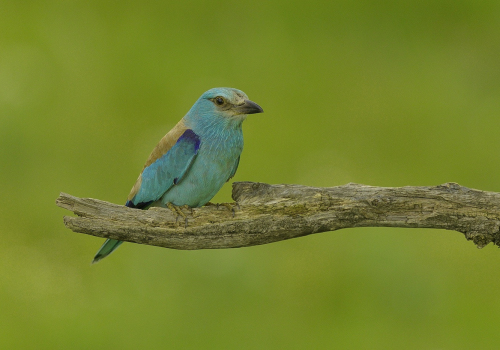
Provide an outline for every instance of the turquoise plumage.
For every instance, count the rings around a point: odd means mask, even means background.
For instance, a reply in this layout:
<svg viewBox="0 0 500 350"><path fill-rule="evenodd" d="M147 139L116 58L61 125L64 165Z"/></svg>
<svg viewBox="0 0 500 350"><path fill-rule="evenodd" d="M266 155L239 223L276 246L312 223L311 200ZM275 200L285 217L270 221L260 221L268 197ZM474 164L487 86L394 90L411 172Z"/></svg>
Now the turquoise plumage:
<svg viewBox="0 0 500 350"><path fill-rule="evenodd" d="M194 208L204 206L236 172L243 146L242 124L248 114L264 112L261 107L248 99L247 95L239 90L231 88L214 88L204 93L175 127L164 136L152 152L127 199L126 206L145 210L151 206L187 206ZM95 255L93 263L97 262L112 253L123 241L108 239Z"/></svg>

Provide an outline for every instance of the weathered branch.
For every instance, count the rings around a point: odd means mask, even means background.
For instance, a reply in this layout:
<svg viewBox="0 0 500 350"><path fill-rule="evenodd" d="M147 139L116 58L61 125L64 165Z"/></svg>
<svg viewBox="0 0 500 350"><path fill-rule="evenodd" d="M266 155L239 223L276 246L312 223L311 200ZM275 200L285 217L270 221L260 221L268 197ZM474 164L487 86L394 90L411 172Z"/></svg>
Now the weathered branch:
<svg viewBox="0 0 500 350"><path fill-rule="evenodd" d="M401 187L395 188L377 187L354 184L328 188L319 188L296 185L271 185L262 183L236 182L233 186L233 198L239 205L234 215L225 207L206 206L195 210L193 215L188 214L189 222L185 229L183 219L177 225L175 215L169 209L154 208L144 211L89 198L79 198L62 193L55 203L59 206L74 212L77 216L64 216L64 224L73 231L101 237L177 249L208 249L231 248L265 244L316 233L355 227L382 227L435 228L459 231L481 248L491 242L500 246L500 193L482 191L466 188L454 183L448 183L433 187Z"/></svg>

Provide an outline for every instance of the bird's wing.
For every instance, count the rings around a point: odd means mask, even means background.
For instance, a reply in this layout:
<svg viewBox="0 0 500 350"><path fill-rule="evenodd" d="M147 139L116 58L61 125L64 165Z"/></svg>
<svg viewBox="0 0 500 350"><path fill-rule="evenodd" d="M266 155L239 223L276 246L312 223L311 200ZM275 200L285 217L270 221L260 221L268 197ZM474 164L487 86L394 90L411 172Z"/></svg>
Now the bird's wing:
<svg viewBox="0 0 500 350"><path fill-rule="evenodd" d="M178 124L172 131L167 134L153 151L136 183L129 195L126 205L130 207L139 208L144 208L161 197L167 191L174 185L178 184L186 173L196 157L200 146L200 138L193 131Z"/></svg>
<svg viewBox="0 0 500 350"><path fill-rule="evenodd" d="M226 182L230 180L235 174L237 170L239 164L240 158L240 156L239 156L236 161L233 168L231 173L229 177Z"/></svg>

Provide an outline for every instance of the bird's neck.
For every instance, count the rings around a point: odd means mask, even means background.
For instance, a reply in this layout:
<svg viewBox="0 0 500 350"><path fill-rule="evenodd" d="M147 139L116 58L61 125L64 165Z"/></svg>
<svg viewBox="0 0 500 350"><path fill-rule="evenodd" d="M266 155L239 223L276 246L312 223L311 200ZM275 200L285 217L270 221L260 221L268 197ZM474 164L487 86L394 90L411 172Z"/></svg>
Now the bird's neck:
<svg viewBox="0 0 500 350"><path fill-rule="evenodd" d="M242 133L242 123L245 118L228 118L221 116L202 116L193 120L190 118L185 118L185 125L194 131L194 132L202 138L207 138L214 139L232 137Z"/></svg>
<svg viewBox="0 0 500 350"><path fill-rule="evenodd" d="M224 150L231 153L235 152L239 154L242 150L243 144L242 123L245 118L237 119L230 119L222 117L217 117L211 116L206 118L197 118L195 122L188 120L185 121L186 125L191 129L199 136L204 147L203 148L210 152L210 150L217 152Z"/></svg>

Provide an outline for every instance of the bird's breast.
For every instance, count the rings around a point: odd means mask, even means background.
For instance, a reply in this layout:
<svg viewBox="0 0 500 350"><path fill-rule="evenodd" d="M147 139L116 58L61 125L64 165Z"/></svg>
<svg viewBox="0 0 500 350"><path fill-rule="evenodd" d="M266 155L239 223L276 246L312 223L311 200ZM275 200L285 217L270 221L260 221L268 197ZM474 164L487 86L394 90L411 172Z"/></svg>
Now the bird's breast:
<svg viewBox="0 0 500 350"><path fill-rule="evenodd" d="M242 151L243 147L243 139L241 134L231 135L224 137L205 137L200 137L200 147L195 160L185 176L180 183L174 186L166 193L162 199L163 205L168 201L176 205L188 205L192 207L198 207L207 203L216 194L232 175Z"/></svg>

